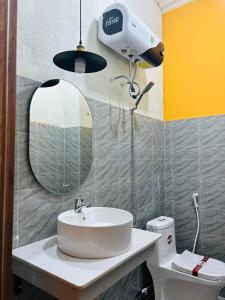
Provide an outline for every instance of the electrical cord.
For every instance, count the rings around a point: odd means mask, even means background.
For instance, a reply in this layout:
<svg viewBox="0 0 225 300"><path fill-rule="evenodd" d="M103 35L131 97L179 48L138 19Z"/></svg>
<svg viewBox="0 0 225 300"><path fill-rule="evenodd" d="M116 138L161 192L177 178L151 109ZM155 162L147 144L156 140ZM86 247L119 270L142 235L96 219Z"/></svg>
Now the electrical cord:
<svg viewBox="0 0 225 300"><path fill-rule="evenodd" d="M138 83L136 82L132 82L132 81L129 77L124 75L119 75L121 76L116 76L114 79L114 80L123 78L127 80L126 84L129 84L130 85L129 90L129 94L132 98L136 97L135 98L140 94L140 87ZM136 92L135 87L135 85L138 88ZM133 94L132 93L132 92L136 94L135 95Z"/></svg>
<svg viewBox="0 0 225 300"><path fill-rule="evenodd" d="M128 81L124 84L129 84L129 94L131 98L135 99L139 96L141 91L140 86L137 82L134 81L136 76L137 69L137 65L135 62L135 66L134 71L132 76L131 77L132 61L130 58L129 63L129 71L128 76L124 75L119 75L112 79L115 80L123 78L127 80Z"/></svg>

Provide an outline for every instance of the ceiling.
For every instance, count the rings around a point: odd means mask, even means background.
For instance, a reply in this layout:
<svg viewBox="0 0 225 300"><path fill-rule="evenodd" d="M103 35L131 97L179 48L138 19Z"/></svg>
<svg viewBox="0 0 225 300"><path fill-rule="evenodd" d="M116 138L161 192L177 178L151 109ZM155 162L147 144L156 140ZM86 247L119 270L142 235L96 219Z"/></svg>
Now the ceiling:
<svg viewBox="0 0 225 300"><path fill-rule="evenodd" d="M163 12L168 12L166 11L172 10L176 8L186 4L195 1L193 0L155 0L161 8Z"/></svg>

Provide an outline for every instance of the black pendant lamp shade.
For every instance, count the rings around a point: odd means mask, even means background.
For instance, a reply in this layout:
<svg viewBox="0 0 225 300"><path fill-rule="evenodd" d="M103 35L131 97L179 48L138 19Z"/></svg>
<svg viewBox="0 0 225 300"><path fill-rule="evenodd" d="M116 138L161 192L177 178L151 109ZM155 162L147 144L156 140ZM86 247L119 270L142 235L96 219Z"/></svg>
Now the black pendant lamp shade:
<svg viewBox="0 0 225 300"><path fill-rule="evenodd" d="M53 60L54 64L61 68L62 69L73 72L84 73L90 73L97 72L102 70L106 67L107 63L105 59L99 55L96 54L88 51L70 50L72 51L68 51L62 52L54 56ZM77 64L77 69L76 67Z"/></svg>
<svg viewBox="0 0 225 300"><path fill-rule="evenodd" d="M82 46L81 31L81 0L80 1L80 40L76 50L65 51L60 53L56 54L53 59L54 64L60 68L69 71L79 73L90 73L97 72L102 70L106 67L107 63L105 59L99 55L91 52L85 51L83 44Z"/></svg>

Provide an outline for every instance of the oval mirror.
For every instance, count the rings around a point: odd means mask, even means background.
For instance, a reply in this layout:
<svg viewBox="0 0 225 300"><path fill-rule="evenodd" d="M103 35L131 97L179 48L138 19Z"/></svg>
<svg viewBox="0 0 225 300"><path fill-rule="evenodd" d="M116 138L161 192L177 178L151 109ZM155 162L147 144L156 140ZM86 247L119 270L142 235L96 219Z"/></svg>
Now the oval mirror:
<svg viewBox="0 0 225 300"><path fill-rule="evenodd" d="M87 103L85 98L77 88L69 82L60 79L53 79L42 84L35 92L32 99L30 109L30 121L29 148L30 162L34 175L42 186L50 192L60 194L74 192L78 190L81 184L88 175L92 162L92 118L91 111Z"/></svg>

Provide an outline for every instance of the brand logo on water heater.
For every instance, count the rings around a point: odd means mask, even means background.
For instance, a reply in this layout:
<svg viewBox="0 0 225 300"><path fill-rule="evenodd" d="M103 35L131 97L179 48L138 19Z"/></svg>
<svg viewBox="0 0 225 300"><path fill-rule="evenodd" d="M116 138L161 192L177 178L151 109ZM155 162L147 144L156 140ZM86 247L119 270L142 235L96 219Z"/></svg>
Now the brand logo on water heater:
<svg viewBox="0 0 225 300"><path fill-rule="evenodd" d="M118 16L116 17L111 17L105 21L105 27L106 27L110 26L119 22L119 17Z"/></svg>
<svg viewBox="0 0 225 300"><path fill-rule="evenodd" d="M113 9L109 11L108 11L103 14L103 21L102 25L103 27L103 31L108 35L112 35L122 31L123 23L123 17L122 12L118 9Z"/></svg>

